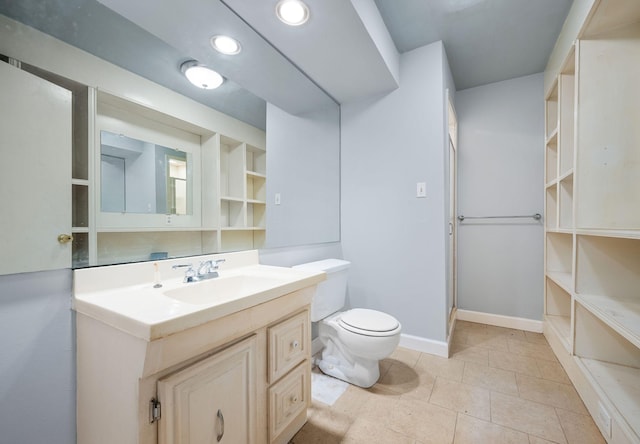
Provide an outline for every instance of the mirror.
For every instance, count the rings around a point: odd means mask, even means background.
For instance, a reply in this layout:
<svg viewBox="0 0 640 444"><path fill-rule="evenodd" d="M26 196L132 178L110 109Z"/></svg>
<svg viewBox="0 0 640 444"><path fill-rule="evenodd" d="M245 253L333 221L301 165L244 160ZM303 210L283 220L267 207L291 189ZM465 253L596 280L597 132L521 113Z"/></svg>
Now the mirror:
<svg viewBox="0 0 640 444"><path fill-rule="evenodd" d="M163 86L184 96L266 131L268 146L270 126L278 128L278 146L266 149L266 195L251 204L254 226L267 225L258 234L260 249L339 241L339 107L307 78L304 88L293 90L293 84L305 76L231 11L216 16L230 19L224 29L243 36L247 59L242 63L231 62L226 81L217 93L194 89L177 69L179 62L211 48L195 47L189 51L172 46L94 0L25 0L0 3L0 53L23 61L57 77L66 77L86 85L95 85L90 76L102 74L76 65L74 59L47 50L50 38L39 36L35 37L23 26L16 26L15 20ZM112 175L107 183L95 182L96 194L86 188L94 179L76 175L74 166L73 186L74 198L83 202L74 213L74 248L88 246L109 258L102 262L93 262L74 251L74 261L80 266L150 259L150 253L169 250L170 257L251 248L256 244L244 241L241 229L224 231L228 237L236 237L236 241L226 246L211 241L213 231L205 226L204 215L195 215L202 198L199 187L205 183L205 172L200 178L200 158L194 159L182 145L150 140L146 137L116 128L104 128L89 122L89 135L95 134L97 149L89 157L89 168L93 178L99 178L103 168L102 137L103 131L186 153L186 180L181 172L166 173L164 186L155 178L155 201L150 191L127 181L127 157L130 161L137 156L104 148L104 166ZM164 229L142 232L142 224L135 224L127 241L128 251L124 254L111 248L114 238L124 239L123 227L133 225L112 221L152 215L164 219ZM303 130L290 139L287 128L301 128L300 121L312 128L325 128L329 119L331 124L328 132L311 140ZM199 222L185 223L181 232L173 219L169 229L165 214L174 214L176 219L184 219L183 211ZM234 83L234 71L243 78L242 85L251 85L248 76L258 79L259 88L250 87L251 92ZM137 189L144 195L139 202L127 201L127 192ZM328 110L336 118L316 117L311 110ZM267 119L267 102L277 104L280 108ZM140 105L154 108L154 103L143 98L147 90L141 91ZM136 96L140 85L131 85L130 97ZM282 196L281 204L275 205L275 193ZM186 193L172 190L169 183L173 183L175 189L186 188ZM170 243L170 248L157 247L159 243ZM273 237L269 235L272 225L277 226ZM283 73L288 67L294 74L288 76ZM223 2L211 0L217 9ZM300 94L292 91L310 91L314 93ZM92 226L103 227L96 234ZM229 200L228 206L241 206ZM96 221L90 222L92 215L97 213ZM77 138L88 138L86 131ZM174 161L183 161L177 154ZM76 224L76 220L82 220L84 225ZM181 5L186 10L193 6ZM258 175L254 180L265 180ZM252 48L252 42L261 43Z"/></svg>
<svg viewBox="0 0 640 444"><path fill-rule="evenodd" d="M191 155L182 151L103 130L100 134L100 166L101 192L100 207L102 212L184 215L192 214L192 190L193 184Z"/></svg>

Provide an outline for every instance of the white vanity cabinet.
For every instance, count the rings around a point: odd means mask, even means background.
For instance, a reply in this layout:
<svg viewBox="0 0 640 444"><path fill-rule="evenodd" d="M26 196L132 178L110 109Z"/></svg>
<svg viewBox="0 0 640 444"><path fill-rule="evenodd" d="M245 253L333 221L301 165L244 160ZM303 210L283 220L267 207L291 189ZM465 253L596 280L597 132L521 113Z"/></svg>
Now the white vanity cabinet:
<svg viewBox="0 0 640 444"><path fill-rule="evenodd" d="M162 289L153 288L153 282L136 283L135 279L151 266L145 263L77 270L74 274L77 345L77 444L189 444L210 443L245 444L286 444L305 423L310 399L311 362L310 305L318 283L325 279L325 274L257 264L257 250L209 256L213 260L226 258L218 278L194 283L183 283L180 270L169 271L178 260L159 263L162 272L178 274L164 281ZM170 296L193 290L202 295L204 287L212 302L186 303ZM242 287L253 281L251 293L242 296ZM236 291L228 288L240 279L247 279ZM116 280L127 285L115 288L103 288Z"/></svg>

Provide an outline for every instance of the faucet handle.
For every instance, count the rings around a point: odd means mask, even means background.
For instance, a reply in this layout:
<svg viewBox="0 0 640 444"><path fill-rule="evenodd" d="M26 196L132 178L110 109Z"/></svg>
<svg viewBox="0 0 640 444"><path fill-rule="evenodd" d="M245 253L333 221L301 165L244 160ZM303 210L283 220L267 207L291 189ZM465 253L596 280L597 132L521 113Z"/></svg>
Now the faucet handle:
<svg viewBox="0 0 640 444"><path fill-rule="evenodd" d="M213 262L213 269L216 270L219 268L219 264L222 263L226 262L226 259L218 259L214 261Z"/></svg>
<svg viewBox="0 0 640 444"><path fill-rule="evenodd" d="M193 282L195 277L196 277L196 272L193 268L193 264L189 263L191 264L176 264L172 266L172 269L185 268L187 268L186 272L185 270L184 278L183 282L187 283L189 282Z"/></svg>

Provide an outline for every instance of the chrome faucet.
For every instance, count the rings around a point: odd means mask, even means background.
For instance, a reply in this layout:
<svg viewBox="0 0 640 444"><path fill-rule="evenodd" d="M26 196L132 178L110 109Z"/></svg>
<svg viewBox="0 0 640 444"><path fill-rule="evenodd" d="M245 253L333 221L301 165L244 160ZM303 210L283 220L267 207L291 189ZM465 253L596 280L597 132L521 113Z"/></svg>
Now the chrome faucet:
<svg viewBox="0 0 640 444"><path fill-rule="evenodd" d="M225 262L225 259L219 259L217 260L209 260L201 262L198 268L197 272L197 276L198 280L204 280L218 277L219 275L217 271L219 268L219 264Z"/></svg>
<svg viewBox="0 0 640 444"><path fill-rule="evenodd" d="M183 282L186 283L193 282L197 280L196 277L196 272L193 268L192 264L177 264L172 266L172 269L183 268L188 268L185 272Z"/></svg>
<svg viewBox="0 0 640 444"><path fill-rule="evenodd" d="M195 282L215 278L219 276L217 271L220 263L225 262L225 259L219 259L214 261L212 260L202 261L195 271L192 264L179 264L173 265L172 269L183 268L188 268L186 269L183 281L185 283Z"/></svg>

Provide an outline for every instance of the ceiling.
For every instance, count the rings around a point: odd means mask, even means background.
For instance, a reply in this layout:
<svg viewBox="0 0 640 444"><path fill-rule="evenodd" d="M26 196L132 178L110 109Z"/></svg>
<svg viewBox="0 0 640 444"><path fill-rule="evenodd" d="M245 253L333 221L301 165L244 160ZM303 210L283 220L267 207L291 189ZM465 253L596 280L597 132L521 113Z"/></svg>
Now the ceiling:
<svg viewBox="0 0 640 444"><path fill-rule="evenodd" d="M439 40L443 41L456 85L459 90L543 71L571 4L570 0L306 0L312 15L309 23L299 27L286 27L272 14L276 0L105 0L0 0L0 13L33 27L205 104L264 129L266 100L293 114L302 114L317 107L349 102L396 89L399 81L399 54ZM180 63L192 58L212 66L230 80L216 91L199 90L188 84L178 69ZM234 58L218 55L208 46L208 38L221 30L239 38L244 52Z"/></svg>

